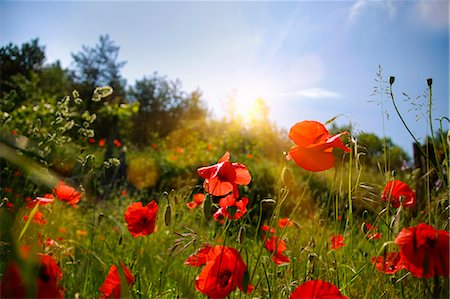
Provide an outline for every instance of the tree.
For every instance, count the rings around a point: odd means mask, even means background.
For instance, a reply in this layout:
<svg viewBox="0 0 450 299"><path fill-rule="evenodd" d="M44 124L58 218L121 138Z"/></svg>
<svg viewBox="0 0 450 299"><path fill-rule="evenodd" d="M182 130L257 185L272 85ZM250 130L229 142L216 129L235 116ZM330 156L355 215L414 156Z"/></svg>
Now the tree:
<svg viewBox="0 0 450 299"><path fill-rule="evenodd" d="M127 63L124 61L119 61L118 58L120 47L115 45L108 35L100 36L98 44L93 47L83 46L81 51L72 55L74 67L71 72L71 76L75 84L76 89L79 91L82 97L86 97L91 96L96 87L108 85L112 87L114 91L114 98L120 101L124 101L126 81L122 77L120 73L121 69Z"/></svg>
<svg viewBox="0 0 450 299"><path fill-rule="evenodd" d="M45 60L45 47L39 44L38 38L31 41L31 42L22 44L20 47L11 43L0 49L1 72L0 81L0 98L2 98L2 110L10 112L20 105L26 102L36 103L44 99L48 101L55 101L66 95L70 88L70 83L67 70L63 69L58 61L51 64L44 64Z"/></svg>
<svg viewBox="0 0 450 299"><path fill-rule="evenodd" d="M128 93L131 101L137 101L140 105L139 111L134 118L134 127L132 131L132 137L133 141L140 145L148 144L153 137L165 137L175 128L182 115L186 105L185 95L181 88L180 80L170 81L164 76L160 76L155 72L152 77L144 77L143 79L136 81L135 85L130 88Z"/></svg>

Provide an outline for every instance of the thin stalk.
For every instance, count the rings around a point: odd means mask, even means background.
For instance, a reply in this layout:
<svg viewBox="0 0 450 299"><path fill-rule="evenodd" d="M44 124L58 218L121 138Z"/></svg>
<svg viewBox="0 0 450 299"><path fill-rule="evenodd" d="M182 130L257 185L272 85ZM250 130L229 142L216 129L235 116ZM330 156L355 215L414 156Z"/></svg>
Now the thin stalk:
<svg viewBox="0 0 450 299"><path fill-rule="evenodd" d="M420 151L423 156L428 160L429 160L429 158L422 148L421 145L409 128L402 116L396 104L392 88L393 83L394 79L391 79L395 77L391 77L390 90L390 94L393 105L396 112L402 123L410 135L413 139L416 144L417 144ZM432 160L433 164L435 163ZM437 166L435 165L434 165L435 167Z"/></svg>

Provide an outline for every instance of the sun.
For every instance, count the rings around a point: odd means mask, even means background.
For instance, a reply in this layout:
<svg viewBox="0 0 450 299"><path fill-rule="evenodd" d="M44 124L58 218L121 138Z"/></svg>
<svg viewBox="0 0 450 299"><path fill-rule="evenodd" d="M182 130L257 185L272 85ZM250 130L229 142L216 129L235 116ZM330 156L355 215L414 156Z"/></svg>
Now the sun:
<svg viewBox="0 0 450 299"><path fill-rule="evenodd" d="M258 113L260 113L259 109L258 101L265 98L268 92L265 92L264 88L260 87L244 86L246 87L236 88L233 92L232 98L233 100L233 104L232 111L233 115L245 123L249 123L257 118Z"/></svg>

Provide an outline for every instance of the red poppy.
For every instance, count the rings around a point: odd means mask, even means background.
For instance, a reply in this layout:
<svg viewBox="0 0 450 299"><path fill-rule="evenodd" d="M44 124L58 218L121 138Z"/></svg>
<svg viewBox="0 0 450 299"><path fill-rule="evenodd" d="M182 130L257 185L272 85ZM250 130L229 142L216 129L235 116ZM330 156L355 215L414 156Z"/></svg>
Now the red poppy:
<svg viewBox="0 0 450 299"><path fill-rule="evenodd" d="M98 143L99 147L104 147L106 143L105 139L100 139Z"/></svg>
<svg viewBox="0 0 450 299"><path fill-rule="evenodd" d="M91 144L93 144L97 141L93 138L88 138L88 142Z"/></svg>
<svg viewBox="0 0 450 299"><path fill-rule="evenodd" d="M202 248L197 252L189 256L185 262L185 265L193 266L198 267L203 265L206 264L207 260L207 257L209 252L212 247L208 244L205 244L203 248Z"/></svg>
<svg viewBox="0 0 450 299"><path fill-rule="evenodd" d="M103 284L99 289L101 293L100 298L121 298L121 278L118 271L117 267L113 264L110 268L106 278ZM128 284L128 286L132 286L135 282L130 270L124 265L121 260L120 264Z"/></svg>
<svg viewBox="0 0 450 299"><path fill-rule="evenodd" d="M333 235L332 238L332 249L335 250L346 245L343 243L344 237L341 235Z"/></svg>
<svg viewBox="0 0 450 299"><path fill-rule="evenodd" d="M317 172L329 169L333 167L335 163L335 158L332 152L333 148L339 148L347 152L352 151L342 143L340 136L348 133L346 132L331 136L325 126L319 122L315 121L303 121L295 124L290 130L289 137L295 144L290 150L288 156L294 160L298 165L306 170Z"/></svg>
<svg viewBox="0 0 450 299"><path fill-rule="evenodd" d="M44 206L46 205L54 202L54 196L51 194L47 193L42 197L37 197L33 200L32 201L30 197L26 197L25 199L26 203L26 208L28 209L32 208L37 204L39 204L39 206Z"/></svg>
<svg viewBox="0 0 450 299"><path fill-rule="evenodd" d="M37 286L36 290L37 292L35 298L63 298L63 293L64 289L58 285L62 277L62 271L51 256L44 254L38 254L38 259L39 263L37 271L37 278L36 282ZM26 290L25 285L22 279L20 268L14 263L10 263L2 278L0 285L0 298L25 298Z"/></svg>
<svg viewBox="0 0 450 299"><path fill-rule="evenodd" d="M116 147L121 147L122 144L121 143L119 140L115 139L114 142L113 142Z"/></svg>
<svg viewBox="0 0 450 299"><path fill-rule="evenodd" d="M48 222L47 221L44 217L43 213L39 211L36 211L34 215L33 214L32 222L36 223L40 225L44 225ZM25 215L23 218L23 221L26 222L28 221L29 217L29 215Z"/></svg>
<svg viewBox="0 0 450 299"><path fill-rule="evenodd" d="M378 232L378 228L375 226L370 225L372 224L366 223L365 222L365 226L368 231L367 230L366 237L370 240L378 240L381 238L381 234Z"/></svg>
<svg viewBox="0 0 450 299"><path fill-rule="evenodd" d="M14 263L10 263L6 269L5 273L4 273L0 283L0 298L25 298L26 292L21 276L19 267Z"/></svg>
<svg viewBox="0 0 450 299"><path fill-rule="evenodd" d="M144 207L141 202L136 202L129 206L125 212L124 217L127 223L128 229L134 238L139 236L143 236L148 235L154 232L158 209L157 203L153 200Z"/></svg>
<svg viewBox="0 0 450 299"><path fill-rule="evenodd" d="M375 266L377 270L383 273L388 274L393 274L405 268L405 266L402 260L399 252L387 252L385 256L376 256L371 259L371 264L375 263Z"/></svg>
<svg viewBox="0 0 450 299"><path fill-rule="evenodd" d="M204 200L204 196L205 197L203 193L198 193L193 195L193 201L190 202L186 204L188 208L192 210L193 209L198 206L202 204Z"/></svg>
<svg viewBox="0 0 450 299"><path fill-rule="evenodd" d="M281 228L290 227L295 223L288 218L280 218L278 222L278 226Z"/></svg>
<svg viewBox="0 0 450 299"><path fill-rule="evenodd" d="M59 181L57 185L54 187L53 191L58 199L62 201L64 201L71 205L75 205L80 201L81 197L81 193L77 191L76 190L76 189L70 186L65 184L63 181Z"/></svg>
<svg viewBox="0 0 450 299"><path fill-rule="evenodd" d="M275 229L274 228L267 225L262 225L261 228L262 231L272 233L270 234L274 234L275 233ZM264 233L263 235L265 235Z"/></svg>
<svg viewBox="0 0 450 299"><path fill-rule="evenodd" d="M241 218L247 211L246 207L248 203L248 198L242 196L241 200L236 200L233 194L229 194L229 195L225 197L220 199L219 204L220 207L212 217L217 221L226 218L230 220L236 220Z"/></svg>
<svg viewBox="0 0 450 299"><path fill-rule="evenodd" d="M320 299L324 298L331 299L344 299L348 297L342 295L337 287L330 283L319 280L313 280L304 283L298 287L294 290L289 298L292 299L316 299L314 298Z"/></svg>
<svg viewBox="0 0 450 299"><path fill-rule="evenodd" d="M271 239L265 241L265 245L267 250L271 253L273 253L272 256L272 260L278 265L289 263L290 261L289 257L283 255L283 253L287 248L286 244L283 240L276 236L273 236L269 238Z"/></svg>
<svg viewBox="0 0 450 299"><path fill-rule="evenodd" d="M8 201L7 202L6 200L5 205L8 209L9 211L10 209L10 211L14 209L14 204Z"/></svg>
<svg viewBox="0 0 450 299"><path fill-rule="evenodd" d="M38 254L40 263L39 269L38 280L38 298L63 298L63 293L62 295L63 288L59 286L59 282L62 278L62 272L52 257L48 255L44 254Z"/></svg>
<svg viewBox="0 0 450 299"><path fill-rule="evenodd" d="M246 292L243 284L244 274L247 270L247 266L242 259L239 253L236 249L220 245L212 247L205 247L204 251L200 250L197 254L189 257L185 263L194 266L200 266L205 264L205 266L195 281L195 288L200 292L212 298L225 298L238 287L240 290ZM247 293L251 293L254 287L250 284L247 287Z"/></svg>
<svg viewBox="0 0 450 299"><path fill-rule="evenodd" d="M416 203L416 196L413 190L409 186L409 185L399 180L392 180L387 183L381 196L381 199L385 202L389 200L394 208L399 208L401 202L403 207L413 208Z"/></svg>
<svg viewBox="0 0 450 299"><path fill-rule="evenodd" d="M416 227L404 228L395 239L395 243L399 246L400 251L400 255L405 264L406 267L414 276L422 278L429 278L438 275L449 277L449 253L450 232L442 230L437 230L425 223L419 223Z"/></svg>
<svg viewBox="0 0 450 299"><path fill-rule="evenodd" d="M239 163L230 163L230 153L226 152L220 159L217 164L210 166L199 168L197 171L200 176L205 179L204 186L207 192L215 196L221 196L226 195L232 191L235 197L239 196L237 185L248 185L251 180L251 176L246 166Z"/></svg>

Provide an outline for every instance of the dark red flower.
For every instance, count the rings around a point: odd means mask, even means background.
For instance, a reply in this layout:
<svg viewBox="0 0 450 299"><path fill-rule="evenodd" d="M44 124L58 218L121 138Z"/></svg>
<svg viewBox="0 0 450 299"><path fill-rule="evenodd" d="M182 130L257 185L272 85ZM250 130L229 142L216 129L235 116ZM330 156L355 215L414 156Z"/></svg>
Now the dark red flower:
<svg viewBox="0 0 450 299"><path fill-rule="evenodd" d="M61 181L59 181L59 183L54 187L53 191L58 199L62 201L64 201L71 205L75 205L80 201L81 197L81 193L77 191L76 190L76 189L68 185Z"/></svg>
<svg viewBox="0 0 450 299"><path fill-rule="evenodd" d="M44 217L43 213L39 211L36 211L34 215L33 214L32 222L36 223L40 225L44 225L48 222L47 221ZM26 222L28 221L29 217L29 215L25 215L23 218L23 221Z"/></svg>
<svg viewBox="0 0 450 299"><path fill-rule="evenodd" d="M400 202L403 207L413 208L416 203L416 196L413 190L409 186L409 185L399 180L392 180L387 183L381 196L381 199L385 202L390 201L390 202L394 208L400 208Z"/></svg>
<svg viewBox="0 0 450 299"><path fill-rule="evenodd" d="M286 256L282 253L287 250L287 248L286 244L283 240L276 236L272 236L267 240L265 241L265 245L267 250L271 253L272 253L272 260L278 265L289 263L290 261L289 257Z"/></svg>
<svg viewBox="0 0 450 299"><path fill-rule="evenodd" d="M321 280L313 280L304 283L298 287L294 290L289 298L292 299L343 299L348 298L341 294L338 288L332 284Z"/></svg>
<svg viewBox="0 0 450 299"><path fill-rule="evenodd" d="M281 228L290 227L295 223L288 218L280 218L278 222L278 226Z"/></svg>
<svg viewBox="0 0 450 299"><path fill-rule="evenodd" d="M35 288L36 288L35 298L63 298L63 293L64 289L58 285L62 277L62 271L50 255L42 254L38 254L38 268L36 272L37 275ZM14 263L10 263L2 278L0 285L0 298L25 298L26 290L24 282L22 279L20 268Z"/></svg>
<svg viewBox="0 0 450 299"><path fill-rule="evenodd" d="M219 204L220 207L212 217L217 221L226 218L230 220L236 220L241 218L247 211L246 207L248 203L248 198L242 196L241 200L236 200L233 194L229 194L229 195L225 197L220 199Z"/></svg>
<svg viewBox="0 0 450 299"><path fill-rule="evenodd" d="M38 254L40 263L38 275L38 298L63 298L62 289L59 285L59 283L62 278L62 271L51 256L44 254Z"/></svg>
<svg viewBox="0 0 450 299"><path fill-rule="evenodd" d="M21 276L19 267L14 263L10 263L6 269L5 273L3 275L2 279L0 283L0 298L25 298L26 292Z"/></svg>
<svg viewBox="0 0 450 299"><path fill-rule="evenodd" d="M93 138L88 138L88 142L91 144L93 144L97 141Z"/></svg>
<svg viewBox="0 0 450 299"><path fill-rule="evenodd" d="M272 233L270 234L274 234L275 233L275 229L274 228L267 225L262 225L261 228L262 231Z"/></svg>
<svg viewBox="0 0 450 299"><path fill-rule="evenodd" d="M114 141L114 145L117 147L121 147L122 144L121 143L119 140L115 139Z"/></svg>
<svg viewBox="0 0 450 299"><path fill-rule="evenodd" d="M245 165L238 163L230 163L230 155L227 151L220 159L217 164L210 166L199 168L197 171L200 176L205 179L204 183L204 187L207 192L215 196L224 196L231 192L237 197L239 196L237 185L248 185L251 180L251 176Z"/></svg>
<svg viewBox="0 0 450 299"><path fill-rule="evenodd" d="M347 152L352 151L341 142L340 137L341 136L348 133L346 132L331 136L325 126L319 122L315 121L303 121L295 124L290 130L289 137L295 144L290 150L288 157L292 158L298 165L306 170L317 172L329 169L333 167L335 163L335 158L332 152L333 148L339 148Z"/></svg>
<svg viewBox="0 0 450 299"><path fill-rule="evenodd" d="M405 268L405 266L402 260L399 252L387 252L385 256L376 256L371 259L371 264L375 263L375 266L377 270L383 273L388 274L393 274Z"/></svg>
<svg viewBox="0 0 450 299"><path fill-rule="evenodd" d="M372 224L366 223L365 222L365 226L367 230L366 234L365 232L367 238L370 240L378 240L381 238L381 234L378 232L378 228L375 226L370 225Z"/></svg>
<svg viewBox="0 0 450 299"><path fill-rule="evenodd" d="M335 250L346 245L343 243L344 237L341 235L333 235L332 238L331 243L332 241L332 249Z"/></svg>
<svg viewBox="0 0 450 299"><path fill-rule="evenodd" d="M192 266L199 267L203 265L206 264L208 254L212 247L208 244L205 244L203 248L202 248L197 252L189 256L185 262L185 266L186 265Z"/></svg>
<svg viewBox="0 0 450 299"><path fill-rule="evenodd" d="M247 270L247 266L242 259L239 253L236 249L220 245L212 247L205 247L203 251L201 250L195 255L196 259L189 257L186 263L193 266L198 266L205 265L200 274L195 281L195 289L211 298L225 298L238 287L245 292L245 289L243 284L244 274ZM251 293L253 289L253 285L249 284L246 287L246 293Z"/></svg>
<svg viewBox="0 0 450 299"><path fill-rule="evenodd" d="M121 277L117 268L114 264L110 268L106 278L103 284L99 289L101 293L100 298L121 298ZM128 284L128 286L132 286L135 282L130 270L124 265L122 261L120 263L126 280Z"/></svg>
<svg viewBox="0 0 450 299"><path fill-rule="evenodd" d="M39 206L44 206L46 205L54 202L54 196L51 194L47 193L42 197L37 197L33 200L32 201L30 197L26 197L25 199L26 203L26 208L29 209L33 208L36 204L39 204Z"/></svg>
<svg viewBox="0 0 450 299"><path fill-rule="evenodd" d="M148 235L154 232L158 209L158 204L154 201L152 201L144 207L141 202L136 202L129 206L125 212L124 217L127 223L128 229L134 238L139 236L143 236Z"/></svg>
<svg viewBox="0 0 450 299"><path fill-rule="evenodd" d="M400 255L405 264L406 267L414 276L422 278L429 278L438 275L449 277L449 252L450 232L442 230L437 230L425 223L419 223L416 227L404 228L395 239L395 243L399 246L400 251Z"/></svg>
<svg viewBox="0 0 450 299"><path fill-rule="evenodd" d="M186 204L189 209L193 209L198 206L202 204L204 200L204 193L198 193L193 195L193 201L190 202Z"/></svg>

